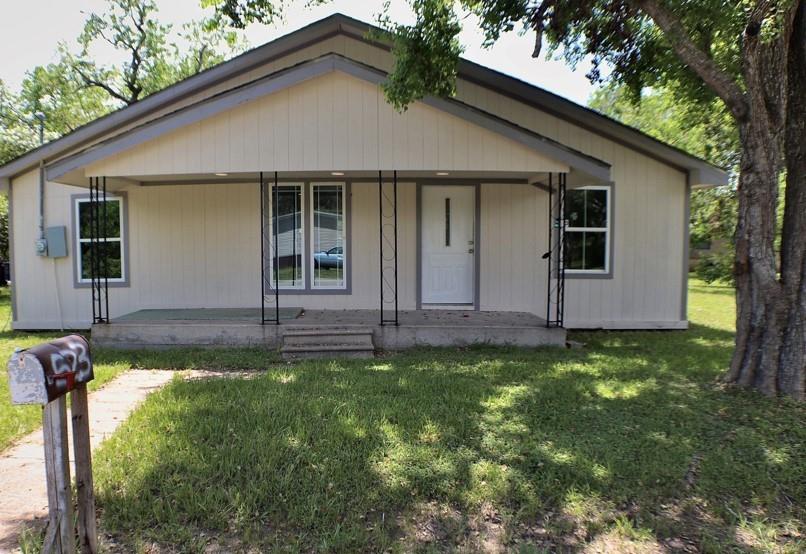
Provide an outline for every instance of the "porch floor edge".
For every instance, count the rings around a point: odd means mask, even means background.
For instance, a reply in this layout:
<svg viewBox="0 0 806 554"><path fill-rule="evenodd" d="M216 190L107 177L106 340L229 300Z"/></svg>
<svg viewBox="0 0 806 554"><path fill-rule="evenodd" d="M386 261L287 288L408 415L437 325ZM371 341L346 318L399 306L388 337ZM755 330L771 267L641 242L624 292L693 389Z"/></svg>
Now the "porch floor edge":
<svg viewBox="0 0 806 554"><path fill-rule="evenodd" d="M284 334L321 329L324 333L335 328L371 331L375 348L379 350L402 350L418 347L457 347L477 345L511 346L520 347L566 346L566 330L562 328L547 328L539 318L530 314L529 324L518 320L523 314L516 314L515 318L495 321L490 312L482 320L471 323L465 319L447 318L442 314L438 321L401 322L398 326L373 322L363 318L352 322L341 321L325 322L318 318L285 320L279 325L272 323L262 324L258 321L184 320L114 320L110 323L92 325L92 341L95 346L118 348L159 348L203 346L208 347L253 347L275 349L281 346Z"/></svg>

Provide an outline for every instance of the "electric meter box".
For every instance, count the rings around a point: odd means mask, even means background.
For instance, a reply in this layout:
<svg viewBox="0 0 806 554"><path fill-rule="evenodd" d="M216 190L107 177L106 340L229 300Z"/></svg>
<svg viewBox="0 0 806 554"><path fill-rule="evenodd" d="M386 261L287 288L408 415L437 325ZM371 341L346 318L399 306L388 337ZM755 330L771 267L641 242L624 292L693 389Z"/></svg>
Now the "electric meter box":
<svg viewBox="0 0 806 554"><path fill-rule="evenodd" d="M68 255L66 237L66 227L62 226L57 226L55 227L48 227L45 231L45 237L47 245L47 251L46 256L52 258L66 257Z"/></svg>

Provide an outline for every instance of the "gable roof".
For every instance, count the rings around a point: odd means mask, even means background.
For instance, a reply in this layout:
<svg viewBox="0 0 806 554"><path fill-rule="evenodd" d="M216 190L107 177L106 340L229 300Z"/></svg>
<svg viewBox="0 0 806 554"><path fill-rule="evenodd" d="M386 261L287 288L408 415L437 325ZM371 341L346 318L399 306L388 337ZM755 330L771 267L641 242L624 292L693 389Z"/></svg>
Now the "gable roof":
<svg viewBox="0 0 806 554"><path fill-rule="evenodd" d="M251 101L334 71L340 72L374 85L381 83L387 77L384 72L340 55L331 53L278 71L166 114L113 136L47 166L47 180L56 180L75 170L147 142L159 136L211 117ZM551 139L454 99L427 97L420 102L514 141L567 166L596 182L610 181L610 165Z"/></svg>
<svg viewBox="0 0 806 554"><path fill-rule="evenodd" d="M340 14L335 14L245 53L177 83L149 96L137 103L118 110L91 122L60 138L31 151L0 167L0 181L5 181L44 162L53 160L92 144L100 138L114 133L118 129L214 86L306 47L335 36L342 35L386 49L390 46L373 41L367 37L368 33L379 28ZM727 183L728 177L725 171L709 163L596 112L542 89L496 71L463 59L459 63L458 77L480 85L563 119L688 173L692 184L718 185ZM566 147L562 148L594 162L604 163ZM540 135L530 133L545 144L559 145ZM452 100L429 99L435 101L462 104ZM513 124L497 118L500 123Z"/></svg>

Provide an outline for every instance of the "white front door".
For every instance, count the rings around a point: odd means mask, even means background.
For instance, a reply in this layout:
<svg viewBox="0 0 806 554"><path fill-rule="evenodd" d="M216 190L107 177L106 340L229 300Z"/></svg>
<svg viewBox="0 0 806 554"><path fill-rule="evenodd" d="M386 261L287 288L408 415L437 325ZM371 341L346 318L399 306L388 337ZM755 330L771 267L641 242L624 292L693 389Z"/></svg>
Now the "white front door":
<svg viewBox="0 0 806 554"><path fill-rule="evenodd" d="M470 305L474 304L475 254L475 186L434 186L428 185L422 187L421 206L421 244L422 258L421 291L423 304L463 304Z"/></svg>

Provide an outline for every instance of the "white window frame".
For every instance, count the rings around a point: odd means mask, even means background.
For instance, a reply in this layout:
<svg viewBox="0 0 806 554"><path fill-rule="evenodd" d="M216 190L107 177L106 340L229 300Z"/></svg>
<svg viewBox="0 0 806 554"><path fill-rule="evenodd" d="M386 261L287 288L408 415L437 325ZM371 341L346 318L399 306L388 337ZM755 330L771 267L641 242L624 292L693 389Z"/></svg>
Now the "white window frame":
<svg viewBox="0 0 806 554"><path fill-rule="evenodd" d="M584 227L566 226L565 232L603 232L605 236L605 265L604 269L574 269L566 268L564 273L572 275L608 275L610 271L611 230L612 226L612 187L604 185L592 185L588 186L580 187L571 190L576 191L589 190L587 191L602 190L606 192L606 219L607 225L604 227Z"/></svg>
<svg viewBox="0 0 806 554"><path fill-rule="evenodd" d="M309 263L311 268L310 285L310 290L318 291L325 290L346 290L348 281L348 271L349 261L347 257L349 251L347 244L349 239L347 231L348 213L348 209L347 186L346 182L335 181L331 182L310 182L310 198L308 203L308 207L310 214L310 243L308 244L309 254ZM343 236L341 245L343 249L343 253L344 259L342 267L343 275L341 286L323 285L315 286L315 264L314 257L315 251L314 246L315 224L314 217L315 213L314 206L314 188L318 186L337 186L341 188L343 213L342 212L343 226Z"/></svg>
<svg viewBox="0 0 806 554"><path fill-rule="evenodd" d="M301 255L301 277L296 285L284 285L281 280L278 280L279 290L296 291L302 291L306 290L307 277L306 273L305 254L305 250L307 246L306 233L306 186L304 182L293 182L291 183L279 183L278 187L298 187L300 191L300 197L301 225L300 229L301 237L301 246L302 250ZM267 187L269 198L268 205L268 209L270 225L269 248L269 290L273 292L275 284L274 273L275 269L274 256L274 242L275 238L274 227L274 208L273 204L275 200L272 187Z"/></svg>
<svg viewBox="0 0 806 554"><path fill-rule="evenodd" d="M119 237L105 237L97 242L119 242L121 255L121 277L104 279L109 283L126 283L127 265L125 243L126 239L125 210L124 206L125 198L119 195L106 194L106 202L113 201L118 201L119 217L120 226L119 231ZM90 198L85 197L83 198L75 198L73 207L74 211L75 231L74 235L75 246L76 282L79 284L92 284L92 278L83 278L82 263L82 252L81 245L89 243L94 240L90 238L81 238L80 204L90 204ZM101 199L96 201L101 203L105 201ZM103 212L102 206L100 211Z"/></svg>

